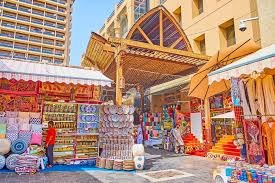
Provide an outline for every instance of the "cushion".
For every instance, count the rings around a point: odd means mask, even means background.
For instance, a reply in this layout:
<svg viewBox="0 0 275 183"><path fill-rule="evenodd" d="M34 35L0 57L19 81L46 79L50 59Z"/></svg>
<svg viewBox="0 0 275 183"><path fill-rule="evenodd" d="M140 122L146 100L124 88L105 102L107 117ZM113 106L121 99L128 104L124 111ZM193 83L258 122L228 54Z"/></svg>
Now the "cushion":
<svg viewBox="0 0 275 183"><path fill-rule="evenodd" d="M11 149L12 153L16 154L20 154L24 153L27 149L28 147L27 143L23 140L21 139L17 139L16 141L12 142Z"/></svg>
<svg viewBox="0 0 275 183"><path fill-rule="evenodd" d="M29 123L32 124L41 124L41 119L39 118L30 118Z"/></svg>
<svg viewBox="0 0 275 183"><path fill-rule="evenodd" d="M40 124L31 124L31 132L34 133L42 134L42 125Z"/></svg>
<svg viewBox="0 0 275 183"><path fill-rule="evenodd" d="M0 117L0 123L6 123L7 122L7 118L5 117Z"/></svg>
<svg viewBox="0 0 275 183"><path fill-rule="evenodd" d="M18 139L18 132L16 131L14 132L7 132L6 137L10 142L12 142Z"/></svg>
<svg viewBox="0 0 275 183"><path fill-rule="evenodd" d="M20 123L19 126L19 130L22 131L30 131L30 124L28 123Z"/></svg>
<svg viewBox="0 0 275 183"><path fill-rule="evenodd" d="M19 112L18 114L18 118L29 118L30 116L29 112Z"/></svg>
<svg viewBox="0 0 275 183"><path fill-rule="evenodd" d="M7 118L8 125L9 124L13 124L17 123L17 118L15 118L9 117L11 118Z"/></svg>
<svg viewBox="0 0 275 183"><path fill-rule="evenodd" d="M7 125L2 123L0 123L0 134L6 134Z"/></svg>
<svg viewBox="0 0 275 183"><path fill-rule="evenodd" d="M29 131L19 131L19 134L18 139L19 139L26 142L26 144L29 144L31 139L32 133Z"/></svg>
<svg viewBox="0 0 275 183"><path fill-rule="evenodd" d="M33 133L32 136L30 144L33 145L41 145L42 141L42 134Z"/></svg>
<svg viewBox="0 0 275 183"><path fill-rule="evenodd" d="M29 118L18 118L18 123L21 124L25 123L29 123Z"/></svg>
<svg viewBox="0 0 275 183"><path fill-rule="evenodd" d="M6 115L8 118L17 118L18 116L18 112L8 111L7 110Z"/></svg>
<svg viewBox="0 0 275 183"><path fill-rule="evenodd" d="M39 113L31 112L30 114L30 118L40 118L41 116L41 114Z"/></svg>
<svg viewBox="0 0 275 183"><path fill-rule="evenodd" d="M17 132L18 134L19 128L19 127L17 123L8 123L7 126L7 132Z"/></svg>

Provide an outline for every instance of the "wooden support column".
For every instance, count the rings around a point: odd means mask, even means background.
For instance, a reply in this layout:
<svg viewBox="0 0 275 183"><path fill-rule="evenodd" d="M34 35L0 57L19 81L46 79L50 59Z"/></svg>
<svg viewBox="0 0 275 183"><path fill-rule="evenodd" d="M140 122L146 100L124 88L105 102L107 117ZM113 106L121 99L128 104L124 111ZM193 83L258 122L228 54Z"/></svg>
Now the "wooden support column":
<svg viewBox="0 0 275 183"><path fill-rule="evenodd" d="M204 101L205 118L205 123L206 137L206 141L208 145L212 145L212 141L211 126L211 120L210 109L209 98L206 98Z"/></svg>
<svg viewBox="0 0 275 183"><path fill-rule="evenodd" d="M160 33L159 31L160 35L160 46L163 46L163 13L164 12L160 11L159 19L159 23Z"/></svg>
<svg viewBox="0 0 275 183"><path fill-rule="evenodd" d="M123 74L122 63L121 63L122 61L121 56L119 51L118 54L116 57L116 105L121 106L122 104L122 93L121 82L123 78Z"/></svg>

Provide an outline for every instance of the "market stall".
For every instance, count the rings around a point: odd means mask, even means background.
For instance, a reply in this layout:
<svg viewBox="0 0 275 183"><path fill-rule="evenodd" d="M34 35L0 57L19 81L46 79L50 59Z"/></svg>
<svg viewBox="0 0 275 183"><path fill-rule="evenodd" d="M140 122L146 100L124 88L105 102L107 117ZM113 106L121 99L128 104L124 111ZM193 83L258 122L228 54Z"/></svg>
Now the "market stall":
<svg viewBox="0 0 275 183"><path fill-rule="evenodd" d="M231 86L234 90L233 101L235 106L239 107L241 111L240 117L244 126L244 132L247 151L247 159L249 163L258 164L268 163L270 165L275 165L275 140L274 136L275 128L274 118L275 114L274 107L274 95L275 97L274 88L275 48L275 44L262 49L233 63L209 74L209 78L210 84L223 80L231 80Z"/></svg>
<svg viewBox="0 0 275 183"><path fill-rule="evenodd" d="M44 136L47 130L49 121L54 121L57 133L56 144L54 150L54 163L65 164L91 163L91 160L99 155L98 144L98 133L100 106L99 108L100 86L110 86L112 81L105 77L101 72L94 70L75 67L67 67L38 63L2 59L0 62L0 91L1 95L0 110L0 132L1 160L1 164L6 165L6 168L13 170L20 174L36 172L41 165L42 169L47 160L43 158L45 154L43 146ZM11 155L7 156L11 151Z"/></svg>

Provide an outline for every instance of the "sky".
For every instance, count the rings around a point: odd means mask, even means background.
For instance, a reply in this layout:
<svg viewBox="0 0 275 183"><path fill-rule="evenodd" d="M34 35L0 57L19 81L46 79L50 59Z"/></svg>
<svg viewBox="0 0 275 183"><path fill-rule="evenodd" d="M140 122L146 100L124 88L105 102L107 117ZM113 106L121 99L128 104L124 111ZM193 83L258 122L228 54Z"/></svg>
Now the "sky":
<svg viewBox="0 0 275 183"><path fill-rule="evenodd" d="M73 11L72 34L71 51L70 60L70 65L80 65L81 56L85 51L92 31L97 32L103 25L105 21L114 9L115 5L119 0L75 0L73 7Z"/></svg>

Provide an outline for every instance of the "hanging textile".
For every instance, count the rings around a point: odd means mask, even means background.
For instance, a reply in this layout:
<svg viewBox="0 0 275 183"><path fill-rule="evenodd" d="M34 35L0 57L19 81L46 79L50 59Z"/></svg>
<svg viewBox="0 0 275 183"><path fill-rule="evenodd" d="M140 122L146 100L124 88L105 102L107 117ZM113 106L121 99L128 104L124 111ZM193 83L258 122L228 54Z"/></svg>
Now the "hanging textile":
<svg viewBox="0 0 275 183"><path fill-rule="evenodd" d="M262 125L262 129L263 143L263 147L266 152L267 160L269 165L275 165L275 122L264 122Z"/></svg>
<svg viewBox="0 0 275 183"><path fill-rule="evenodd" d="M241 80L238 78L231 78L231 94L233 105L237 107L237 106L241 106L241 96L239 87L238 82Z"/></svg>
<svg viewBox="0 0 275 183"><path fill-rule="evenodd" d="M265 162L264 152L263 150L261 130L260 121L257 119L252 119L250 120L244 120L244 125L246 144L247 154L248 162L252 164L256 164L263 165Z"/></svg>
<svg viewBox="0 0 275 183"><path fill-rule="evenodd" d="M247 90L248 96L251 112L252 115L255 116L257 115L257 107L258 109L256 102L256 84L254 79L250 79L247 83Z"/></svg>
<svg viewBox="0 0 275 183"><path fill-rule="evenodd" d="M258 105L258 109L262 116L262 121L266 121L266 120L265 113L266 115L265 108L265 101L263 92L262 81L262 80L259 76L256 80L256 96Z"/></svg>
<svg viewBox="0 0 275 183"><path fill-rule="evenodd" d="M271 115L275 114L275 99L274 84L273 77L270 75L269 75L265 77L262 82L263 86L264 97L266 102L265 105L266 103L266 113L267 115L271 114Z"/></svg>
<svg viewBox="0 0 275 183"><path fill-rule="evenodd" d="M250 119L251 117L251 111L250 111L246 97L245 89L243 81L240 80L239 82L239 86L241 97L241 103L243 110L245 120L246 119Z"/></svg>

